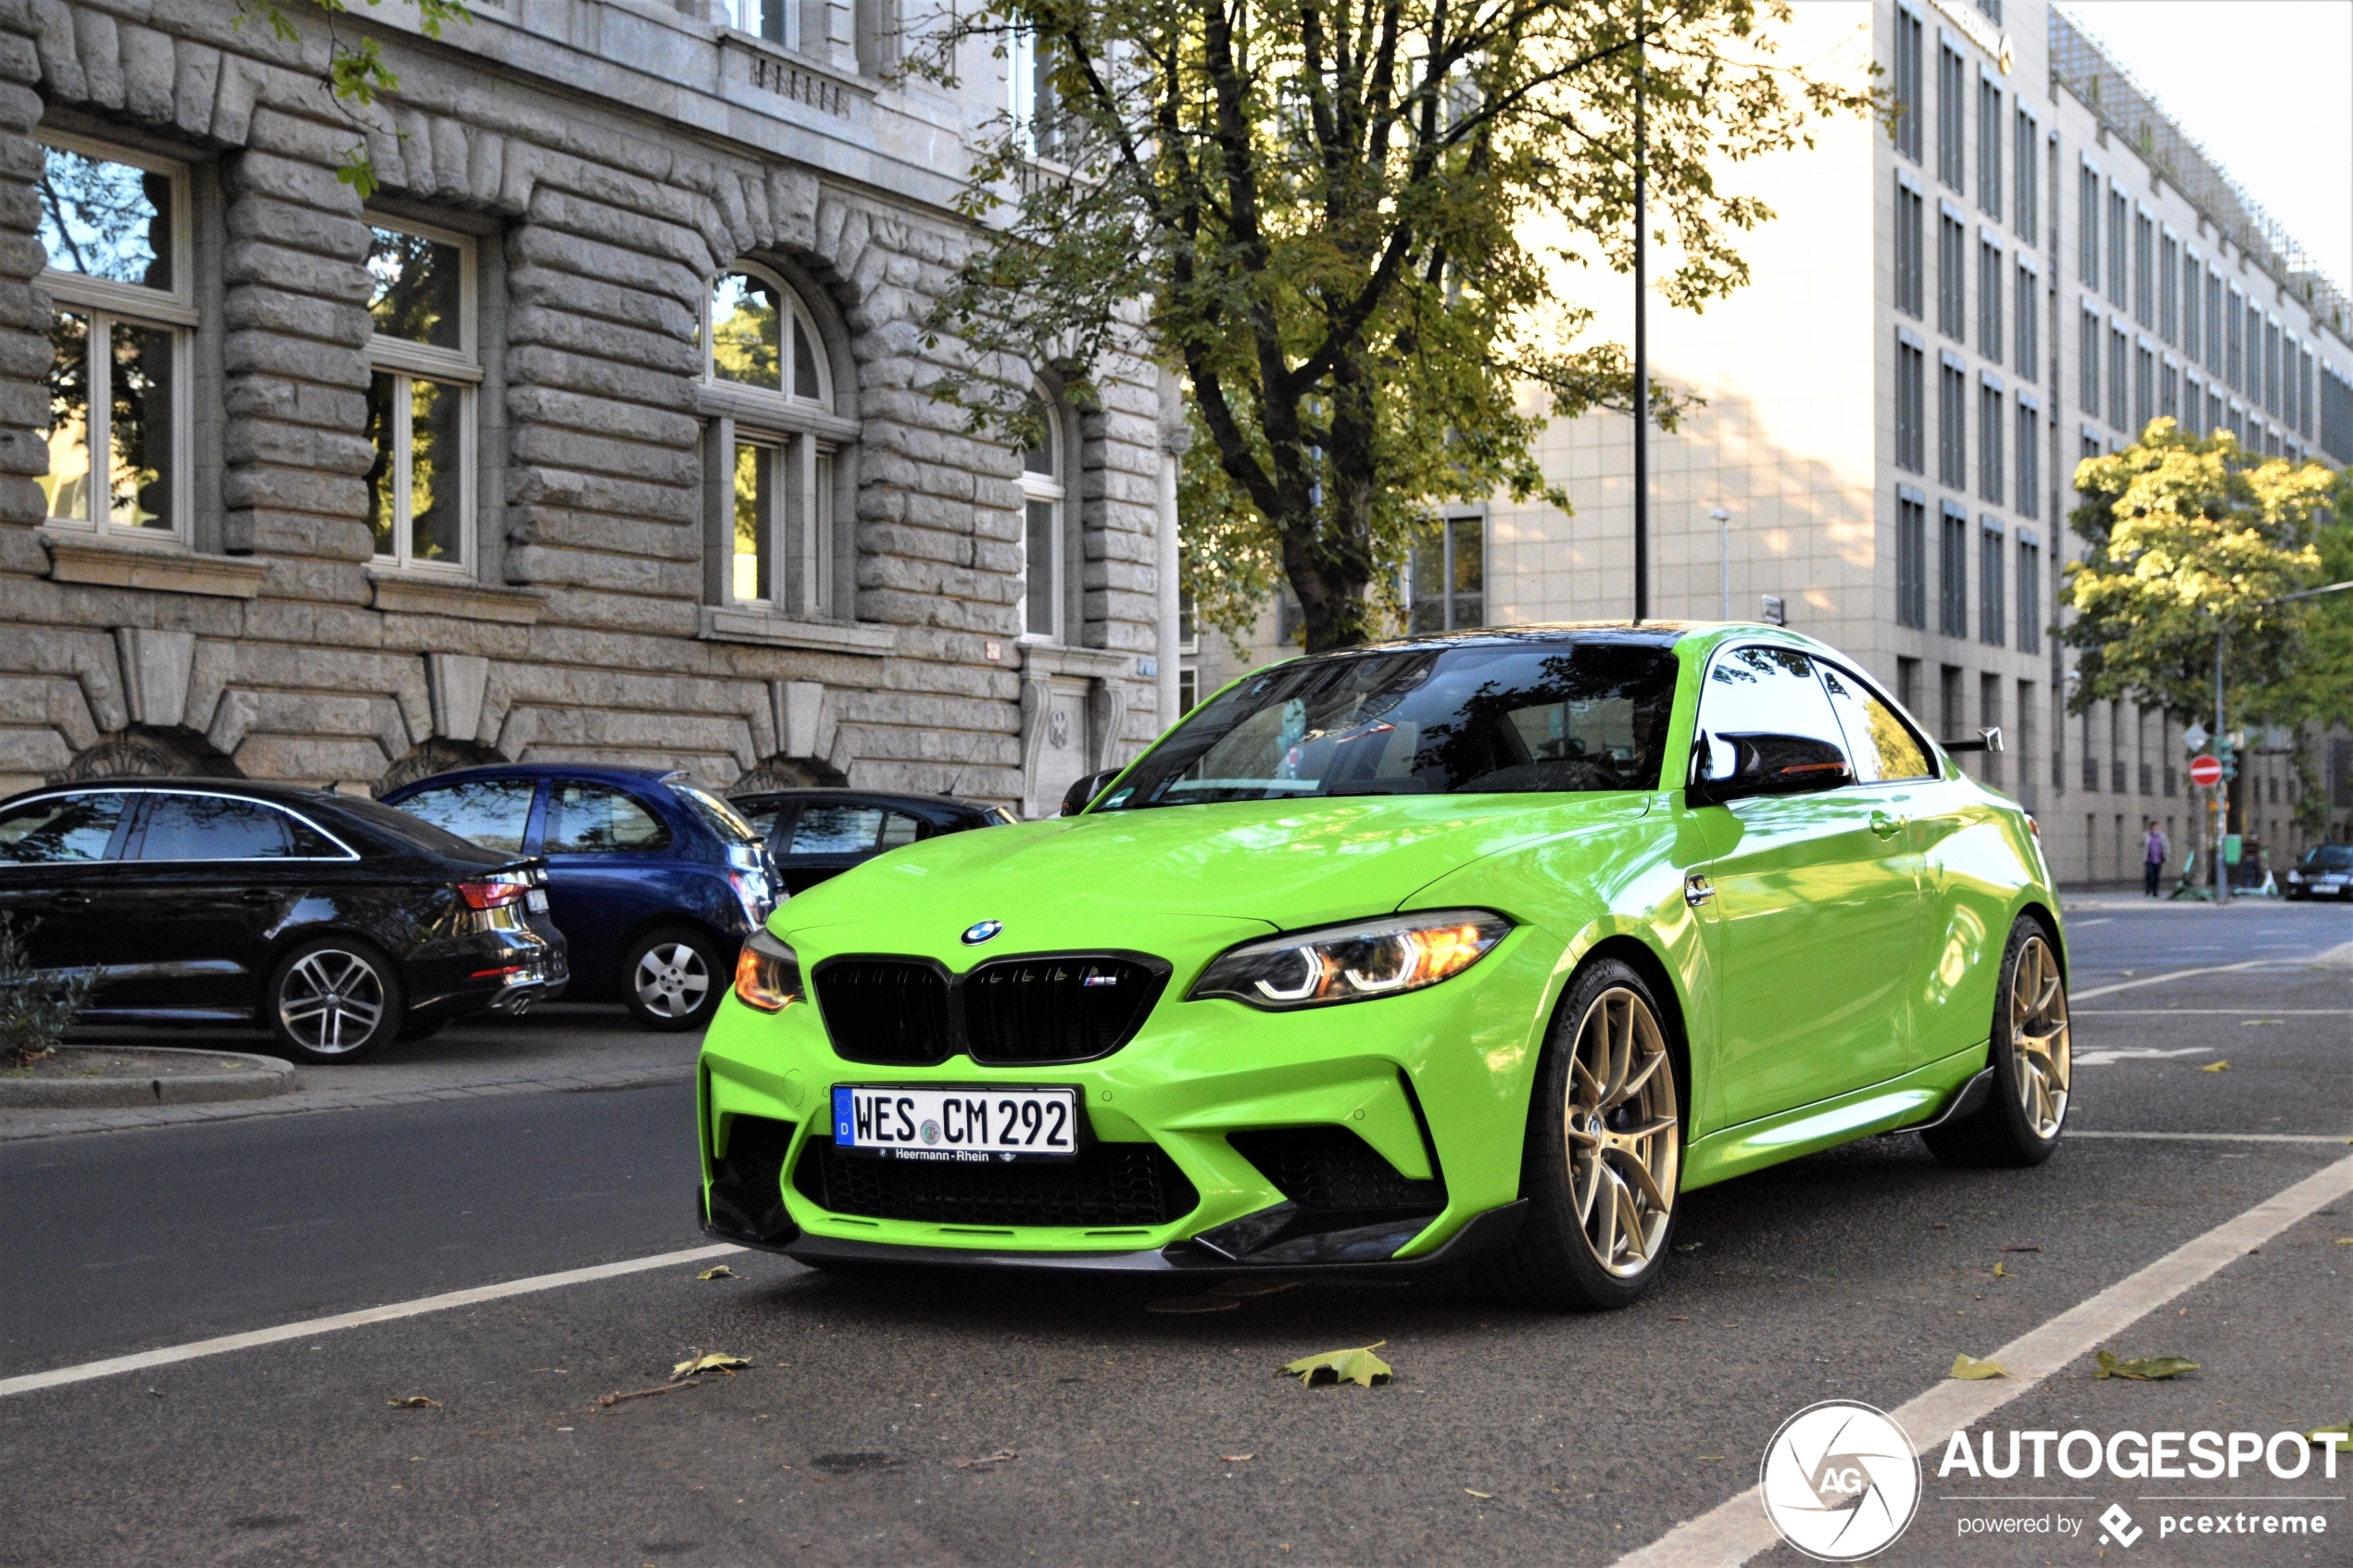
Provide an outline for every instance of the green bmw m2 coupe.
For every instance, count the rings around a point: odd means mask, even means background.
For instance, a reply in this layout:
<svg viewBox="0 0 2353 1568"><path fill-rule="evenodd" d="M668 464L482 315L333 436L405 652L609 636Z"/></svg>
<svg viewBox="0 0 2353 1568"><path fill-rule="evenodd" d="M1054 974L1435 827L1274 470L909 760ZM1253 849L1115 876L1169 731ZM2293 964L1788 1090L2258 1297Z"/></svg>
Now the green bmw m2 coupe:
<svg viewBox="0 0 2353 1568"><path fill-rule="evenodd" d="M1515 1300L1590 1309L1630 1302L1667 1259L1681 1194L1856 1138L1916 1131L1948 1162L2028 1166L2049 1157L2067 1121L2070 1061L2060 907L2028 814L1962 771L1877 685L1832 648L1770 626L1549 627L1415 639L1290 661L1242 678L1200 707L1074 816L927 841L885 855L785 905L749 944L700 1055L701 1221L710 1234L828 1267L955 1263L1200 1276L1475 1268Z"/></svg>

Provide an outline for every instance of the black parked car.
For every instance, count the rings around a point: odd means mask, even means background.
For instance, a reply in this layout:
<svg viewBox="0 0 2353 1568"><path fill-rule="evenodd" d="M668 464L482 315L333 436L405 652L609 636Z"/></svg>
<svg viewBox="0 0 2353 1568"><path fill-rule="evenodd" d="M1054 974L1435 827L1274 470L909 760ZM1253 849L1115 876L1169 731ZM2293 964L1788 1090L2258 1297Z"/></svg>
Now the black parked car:
<svg viewBox="0 0 2353 1568"><path fill-rule="evenodd" d="M546 917L544 875L535 860L483 847L373 801L290 786L211 779L137 779L57 785L0 801L0 909L15 920L37 969L99 970L99 985L82 1020L192 1024L260 1023L288 1055L315 1064L357 1061L396 1035L414 1038L454 1018L485 1010L514 1013L560 992L569 974L564 944Z"/></svg>
<svg viewBox="0 0 2353 1568"><path fill-rule="evenodd" d="M907 795L841 788L807 788L733 796L730 801L766 839L788 893L797 894L887 850L949 833L1016 822L1018 819L1006 809L943 796Z"/></svg>

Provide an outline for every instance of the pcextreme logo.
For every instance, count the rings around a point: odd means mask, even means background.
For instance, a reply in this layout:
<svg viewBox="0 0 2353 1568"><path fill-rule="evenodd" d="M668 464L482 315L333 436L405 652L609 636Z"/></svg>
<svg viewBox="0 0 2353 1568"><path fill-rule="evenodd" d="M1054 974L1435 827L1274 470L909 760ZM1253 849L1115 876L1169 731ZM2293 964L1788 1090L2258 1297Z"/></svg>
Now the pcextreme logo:
<svg viewBox="0 0 2353 1568"><path fill-rule="evenodd" d="M1767 1516L1782 1539L1803 1554L1820 1562L1851 1562L1872 1556L1894 1542L1911 1523L1922 1495L1922 1474L1909 1436L1892 1417L1869 1405L1833 1399L1805 1408L1785 1422L1768 1444L1760 1468L1760 1490Z"/></svg>

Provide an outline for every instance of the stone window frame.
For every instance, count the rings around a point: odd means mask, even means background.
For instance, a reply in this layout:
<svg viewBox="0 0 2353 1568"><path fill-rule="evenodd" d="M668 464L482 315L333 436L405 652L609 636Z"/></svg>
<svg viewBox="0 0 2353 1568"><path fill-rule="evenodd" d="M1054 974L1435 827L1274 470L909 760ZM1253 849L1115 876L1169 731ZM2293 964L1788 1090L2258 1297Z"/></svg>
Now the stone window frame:
<svg viewBox="0 0 2353 1568"><path fill-rule="evenodd" d="M1032 417L1041 420L1045 443L1026 445L1016 478L1022 501L1017 589L1021 630L1016 640L1027 645L1063 646L1076 642L1074 633L1084 622L1073 599L1074 574L1071 560L1077 521L1079 441L1076 413L1057 387L1041 378L1031 385ZM1032 593L1038 563L1032 512L1038 506L1049 508L1045 535L1051 543L1043 562L1048 578L1041 602L1050 614L1044 630L1033 625L1032 613L1039 597ZM1044 467L1032 467L1033 456L1043 456Z"/></svg>
<svg viewBox="0 0 2353 1568"><path fill-rule="evenodd" d="M171 499L173 526L161 530L115 523L107 507L91 506L89 519L44 517L44 529L115 546L179 552L194 547L196 337L200 323L195 283L197 241L192 167L185 161L120 142L43 127L31 138L36 148L53 147L166 176L172 190L173 288L162 291L44 267L38 281L52 295L53 309L72 308L91 316L94 338L100 321L118 321L171 332L173 391L170 439L174 459ZM111 471L111 395L91 398L99 429L84 431L92 470ZM110 356L93 358L96 376L111 375Z"/></svg>
<svg viewBox="0 0 2353 1568"><path fill-rule="evenodd" d="M471 580L477 576L484 550L480 531L483 452L480 427L481 387L484 382L480 245L475 236L371 208L363 216L371 230L391 232L453 246L460 257L460 346L455 350L371 332L365 349L371 377L380 373L394 376L396 386L422 379L458 389L459 445L468 461L458 484L459 557L454 561L413 558L410 531L409 433L405 426L396 439L392 487L396 502L392 553L373 555L369 566L374 572ZM407 398L396 390L395 406L404 405Z"/></svg>
<svg viewBox="0 0 2353 1568"><path fill-rule="evenodd" d="M704 419L705 635L762 642L791 635L789 629L847 626L853 619L856 548L849 524L855 511L857 421L837 412L842 389L850 385L842 341L820 308L821 291L796 268L778 259L742 256L714 270L701 291L697 332L702 354L697 386L698 410ZM786 305L786 331L809 345L818 382L815 398L722 378L713 366L712 299L723 280L736 273L756 278L774 289ZM768 516L757 525L770 530L774 563L768 596L736 595L736 492L739 447L764 448L786 456L786 480L775 487ZM779 345L781 377L789 384L794 357L789 334Z"/></svg>

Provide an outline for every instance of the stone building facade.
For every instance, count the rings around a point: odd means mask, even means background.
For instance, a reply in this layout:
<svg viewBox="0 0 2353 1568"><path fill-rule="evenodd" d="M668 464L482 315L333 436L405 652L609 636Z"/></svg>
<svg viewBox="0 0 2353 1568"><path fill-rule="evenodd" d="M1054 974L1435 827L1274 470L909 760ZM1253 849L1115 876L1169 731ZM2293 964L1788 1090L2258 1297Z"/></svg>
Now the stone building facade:
<svg viewBox="0 0 2353 1568"><path fill-rule="evenodd" d="M397 6L334 27L377 40L400 85L373 110L339 107L325 91L327 16L303 10L301 40L283 44L228 0L0 0L0 788L108 771L199 771L378 787L475 759L591 760L690 770L711 784L783 781L941 790L1050 813L1070 777L1135 754L1174 706L1174 495L1167 390L1146 358L1096 368L1096 406L1072 407L1043 368L979 366L1038 396L1050 438L1026 454L981 437L927 389L965 357L921 330L928 306L975 233L950 210L964 137L1007 102L1002 65L976 50L957 90L896 80L892 9L869 0L737 0L712 16L634 0L481 0L473 20L429 40ZM365 200L337 172L363 136L381 186Z"/></svg>

